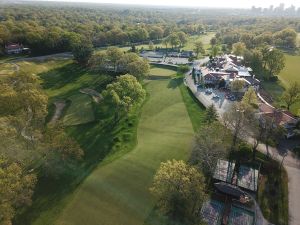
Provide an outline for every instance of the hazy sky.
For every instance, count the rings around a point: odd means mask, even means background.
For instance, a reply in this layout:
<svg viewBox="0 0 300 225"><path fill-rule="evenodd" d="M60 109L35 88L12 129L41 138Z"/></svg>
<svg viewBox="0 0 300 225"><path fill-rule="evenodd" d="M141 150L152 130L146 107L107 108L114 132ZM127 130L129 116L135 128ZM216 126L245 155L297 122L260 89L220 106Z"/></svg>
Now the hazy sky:
<svg viewBox="0 0 300 225"><path fill-rule="evenodd" d="M271 5L278 6L282 1L286 7L292 4L296 6L296 7L300 7L300 0L209 0L154 0L57 0L55 1L76 2L90 2L109 3L130 4L134 4L157 5L180 6L188 6L211 7L220 7L249 8L253 5L263 7L267 7Z"/></svg>

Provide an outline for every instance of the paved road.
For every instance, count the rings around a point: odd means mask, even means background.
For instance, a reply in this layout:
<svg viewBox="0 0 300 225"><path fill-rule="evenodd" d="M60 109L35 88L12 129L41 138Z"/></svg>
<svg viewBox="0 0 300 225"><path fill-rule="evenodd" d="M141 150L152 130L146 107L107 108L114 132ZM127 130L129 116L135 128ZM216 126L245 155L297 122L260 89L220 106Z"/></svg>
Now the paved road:
<svg viewBox="0 0 300 225"><path fill-rule="evenodd" d="M300 161L292 155L293 154L289 148L279 149L270 147L266 148L265 144L260 144L257 149L265 154L269 154L275 159L281 162L283 158L284 153L288 153L284 160L283 164L288 174L289 180L289 185L288 183L289 191L289 207L290 225L300 225L300 196L299 192L300 184ZM217 104L211 101L209 96L205 95L205 93L197 90L197 87L195 86L191 76L186 74L185 81L186 84L201 103L206 107L212 104L214 104L218 113L221 117L228 107L230 107L231 102L226 100L221 104ZM247 142L252 144L254 139L247 138Z"/></svg>

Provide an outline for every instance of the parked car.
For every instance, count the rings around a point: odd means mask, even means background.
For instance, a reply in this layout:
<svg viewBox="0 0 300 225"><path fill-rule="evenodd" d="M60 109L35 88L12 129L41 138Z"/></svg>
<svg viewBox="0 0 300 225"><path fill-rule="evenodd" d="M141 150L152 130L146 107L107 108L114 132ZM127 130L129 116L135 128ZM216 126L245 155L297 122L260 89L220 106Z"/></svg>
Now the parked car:
<svg viewBox="0 0 300 225"><path fill-rule="evenodd" d="M210 89L206 89L205 93L209 95L212 94L212 90Z"/></svg>
<svg viewBox="0 0 300 225"><path fill-rule="evenodd" d="M213 99L219 99L221 97L219 95L215 95L214 94Z"/></svg>
<svg viewBox="0 0 300 225"><path fill-rule="evenodd" d="M236 99L236 97L235 96L231 96L229 99L232 101L235 101Z"/></svg>

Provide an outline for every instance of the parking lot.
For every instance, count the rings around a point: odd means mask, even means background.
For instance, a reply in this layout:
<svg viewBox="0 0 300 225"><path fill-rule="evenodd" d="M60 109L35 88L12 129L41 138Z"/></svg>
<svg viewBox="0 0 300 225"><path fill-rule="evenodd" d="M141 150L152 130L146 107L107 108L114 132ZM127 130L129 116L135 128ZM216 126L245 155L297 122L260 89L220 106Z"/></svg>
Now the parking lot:
<svg viewBox="0 0 300 225"><path fill-rule="evenodd" d="M220 115L221 115L232 105L234 101L230 100L225 97L228 92L221 90L210 88L211 92L212 93L207 92L207 88L201 88L194 84L194 82L191 76L187 75L185 79L186 84L202 104L206 107L207 107L213 104L217 110Z"/></svg>

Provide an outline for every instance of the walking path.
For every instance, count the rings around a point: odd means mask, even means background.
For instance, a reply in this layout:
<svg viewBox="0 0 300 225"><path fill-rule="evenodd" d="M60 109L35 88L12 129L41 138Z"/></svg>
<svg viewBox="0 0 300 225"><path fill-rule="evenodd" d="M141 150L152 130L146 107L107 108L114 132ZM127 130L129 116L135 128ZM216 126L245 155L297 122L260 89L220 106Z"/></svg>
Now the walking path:
<svg viewBox="0 0 300 225"><path fill-rule="evenodd" d="M261 152L265 154L269 154L273 158L281 162L284 156L283 164L288 174L289 180L289 185L288 183L289 191L289 207L290 225L300 225L300 196L299 192L300 182L300 163L298 159L294 157L290 149L279 149L271 147L266 148L265 144L260 144L257 149ZM203 91L198 91L196 86L191 76L187 75L185 77L185 82L196 98L206 107L212 104L214 104L217 111L221 118L227 108L230 107L231 102L226 100L222 105L217 104L210 101ZM245 141L252 144L253 143L253 139L249 138Z"/></svg>

